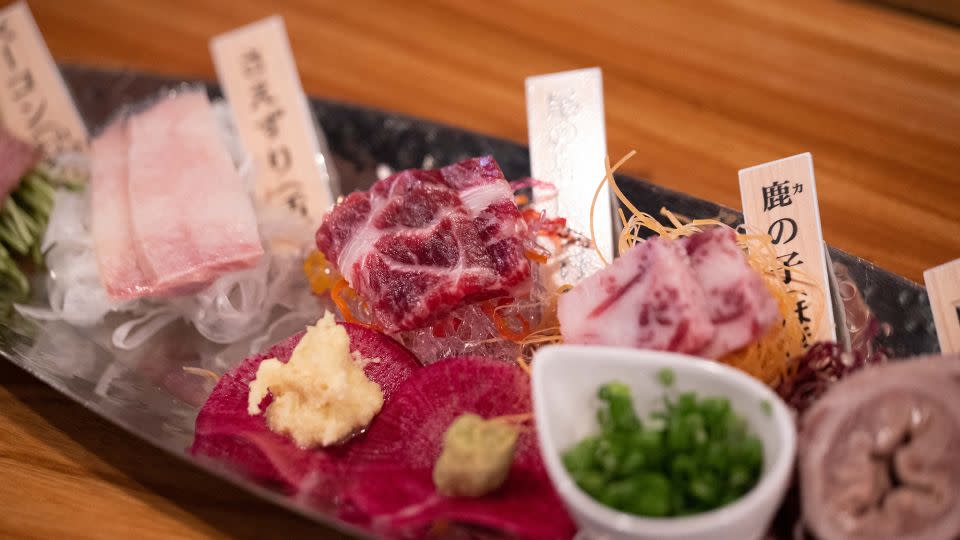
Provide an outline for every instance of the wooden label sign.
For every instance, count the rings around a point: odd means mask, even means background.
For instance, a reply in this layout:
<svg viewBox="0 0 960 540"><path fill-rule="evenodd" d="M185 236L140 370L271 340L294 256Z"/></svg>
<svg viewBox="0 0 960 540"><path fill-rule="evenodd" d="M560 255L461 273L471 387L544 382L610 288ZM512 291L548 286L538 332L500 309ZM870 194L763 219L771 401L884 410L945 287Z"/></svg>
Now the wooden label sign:
<svg viewBox="0 0 960 540"><path fill-rule="evenodd" d="M70 151L83 151L87 146L88 132L30 11L25 2L21 1L10 5L0 11L0 101L0 116L6 129L21 139L31 142L46 155L51 156Z"/></svg>
<svg viewBox="0 0 960 540"><path fill-rule="evenodd" d="M533 195L536 208L546 211L548 215L564 217L572 230L586 235L590 234L590 204L597 186L605 175L606 143L602 75L599 67L528 77L525 84L531 169L532 178L553 184L556 189L548 190L535 186ZM597 247L607 261L612 261L614 253L612 206L609 187L604 186L597 203L594 219ZM583 251L580 262L563 267L561 273L571 271L567 281L573 283L583 276L573 276L571 272L590 273L602 266L595 253Z"/></svg>
<svg viewBox="0 0 960 540"><path fill-rule="evenodd" d="M801 322L808 345L820 341L836 341L837 337L834 317L829 299L830 289L811 153L799 155L740 170L739 177L744 219L748 231L769 234L776 248L778 256L785 268L784 281L798 293L794 315Z"/></svg>
<svg viewBox="0 0 960 540"><path fill-rule="evenodd" d="M924 272L924 282L928 293L940 347L943 353L960 353L960 258L951 262L935 267Z"/></svg>
<svg viewBox="0 0 960 540"><path fill-rule="evenodd" d="M282 18L273 16L213 38L210 46L218 77L233 114L240 140L247 153L251 155L255 169L257 199L268 205L287 209L299 215L311 237L323 214L334 202L332 166L325 162L320 140L299 77Z"/></svg>

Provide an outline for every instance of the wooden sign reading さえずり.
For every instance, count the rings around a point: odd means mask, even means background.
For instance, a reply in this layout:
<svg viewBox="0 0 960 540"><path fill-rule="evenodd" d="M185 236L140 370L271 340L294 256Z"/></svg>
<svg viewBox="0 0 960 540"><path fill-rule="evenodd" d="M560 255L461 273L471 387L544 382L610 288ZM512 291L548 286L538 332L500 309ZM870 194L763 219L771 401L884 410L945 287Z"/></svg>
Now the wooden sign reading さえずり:
<svg viewBox="0 0 960 540"><path fill-rule="evenodd" d="M325 144L315 125L306 97L303 91L282 18L273 16L218 36L211 40L210 46L219 79L229 103L243 147L251 156L255 170L257 198L262 203L294 214L303 223L301 240L310 241L322 216L333 203L335 190L332 164L326 162L323 150Z"/></svg>

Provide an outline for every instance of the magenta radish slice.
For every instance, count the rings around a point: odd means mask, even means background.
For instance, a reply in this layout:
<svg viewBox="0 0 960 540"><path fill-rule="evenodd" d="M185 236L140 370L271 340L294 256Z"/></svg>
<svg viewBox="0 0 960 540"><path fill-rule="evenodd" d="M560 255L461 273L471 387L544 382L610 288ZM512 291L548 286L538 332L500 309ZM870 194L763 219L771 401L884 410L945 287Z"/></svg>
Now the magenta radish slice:
<svg viewBox="0 0 960 540"><path fill-rule="evenodd" d="M398 538L421 537L437 522L453 522L493 529L518 537L552 539L572 537L575 528L546 475L532 427L524 428L507 481L496 491L480 498L448 498L437 494L432 481L432 468L440 453L443 434L456 416L469 412L488 418L529 413L531 409L528 375L514 365L488 359L463 357L438 361L413 373L385 406L364 437L350 446L345 473L346 484L341 495L341 517L365 525L382 534Z"/></svg>
<svg viewBox="0 0 960 540"><path fill-rule="evenodd" d="M350 444L329 449L307 450L299 447L290 439L269 429L263 415L250 416L247 412L249 385L262 361L274 357L286 363L302 336L301 332L248 359L222 377L197 417L195 440L190 452L196 455L204 455L230 464L244 473L265 483L277 485L286 492L297 493L312 491L311 495L323 497L328 495L342 464L344 451ZM377 358L380 362L371 362L365 368L366 375L380 385L387 404L400 384L420 366L411 353L386 335L359 325L341 323L349 334L351 351L357 351L365 358ZM263 410L272 398L268 396L260 406Z"/></svg>

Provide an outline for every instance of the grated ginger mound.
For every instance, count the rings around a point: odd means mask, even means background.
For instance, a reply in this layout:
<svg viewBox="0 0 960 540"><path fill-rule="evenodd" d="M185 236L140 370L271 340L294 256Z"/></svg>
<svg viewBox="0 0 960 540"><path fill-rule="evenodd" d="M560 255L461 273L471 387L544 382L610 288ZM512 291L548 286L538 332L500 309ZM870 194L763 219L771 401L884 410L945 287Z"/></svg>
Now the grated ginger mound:
<svg viewBox="0 0 960 540"><path fill-rule="evenodd" d="M344 328L338 324L329 312L313 326L309 326L286 364L274 359L264 360L259 366L254 380L249 383L248 412L251 416L261 414L260 402L270 393L274 398L265 411L267 424L272 431L289 436L302 448L331 445L341 441L369 424L383 406L383 394L379 385L366 377L362 364L373 359L357 361L349 350L349 338Z"/></svg>

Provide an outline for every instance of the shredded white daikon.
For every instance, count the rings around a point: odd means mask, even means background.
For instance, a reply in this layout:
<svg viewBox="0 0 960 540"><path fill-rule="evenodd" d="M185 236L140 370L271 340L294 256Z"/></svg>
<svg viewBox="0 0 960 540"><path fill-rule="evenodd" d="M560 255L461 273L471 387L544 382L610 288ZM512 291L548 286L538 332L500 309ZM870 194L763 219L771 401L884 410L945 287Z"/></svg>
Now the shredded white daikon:
<svg viewBox="0 0 960 540"><path fill-rule="evenodd" d="M43 245L46 252L48 308L18 305L17 309L24 315L39 320L62 320L74 326L88 327L100 324L109 313L117 312L125 314L125 320L116 327L111 338L115 347L126 350L137 348L170 323L181 318L190 322L202 336L216 343L232 343L263 331L268 322L278 316L309 322L317 315L318 309L301 270L302 256L287 249L271 249L271 239L264 238L266 252L257 267L224 275L196 295L166 299L147 299L123 302L109 298L99 279L89 222L89 199L85 194L61 190L57 193L55 206ZM277 230L276 224L262 223L262 231Z"/></svg>

